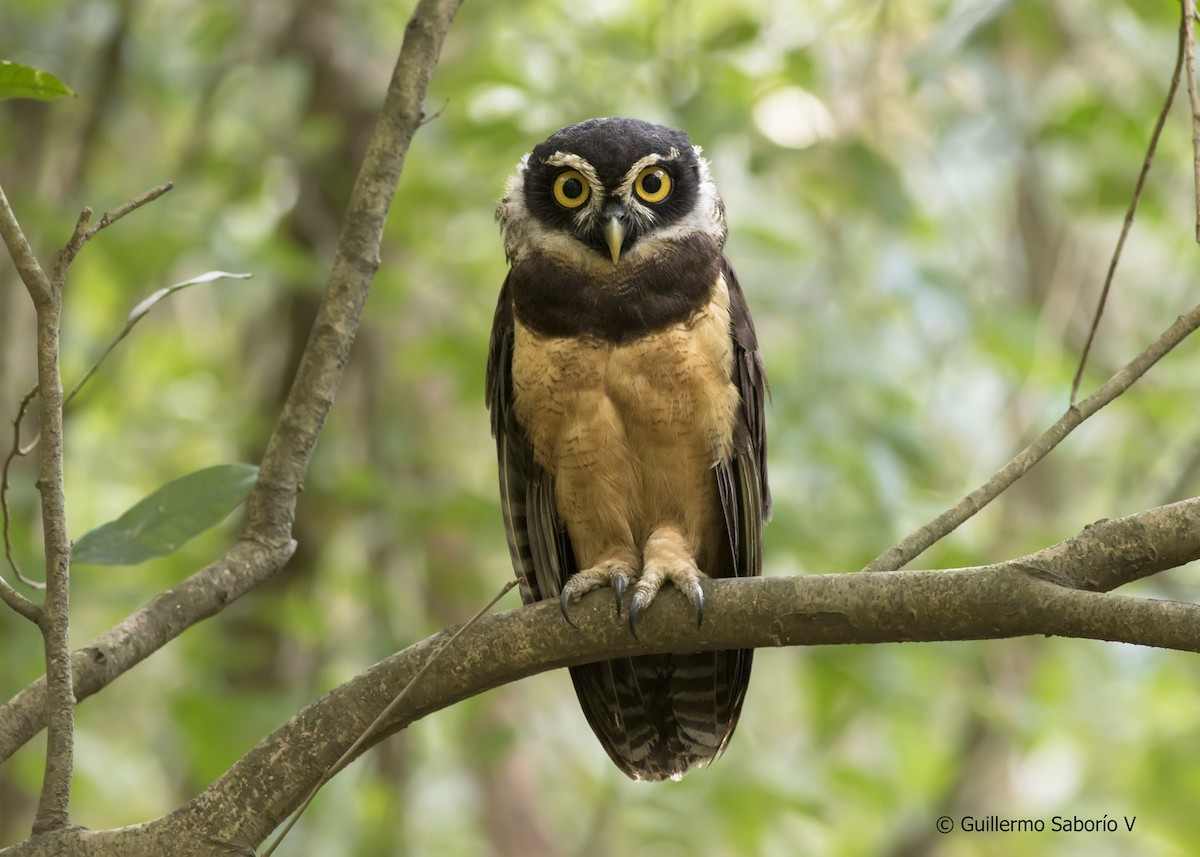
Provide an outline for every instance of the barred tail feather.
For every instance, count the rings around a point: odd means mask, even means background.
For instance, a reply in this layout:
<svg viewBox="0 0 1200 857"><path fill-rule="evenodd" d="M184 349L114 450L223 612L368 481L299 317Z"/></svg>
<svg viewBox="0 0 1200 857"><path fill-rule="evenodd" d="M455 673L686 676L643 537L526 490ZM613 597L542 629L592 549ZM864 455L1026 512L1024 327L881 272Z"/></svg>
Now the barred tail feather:
<svg viewBox="0 0 1200 857"><path fill-rule="evenodd" d="M586 718L614 763L630 778L651 781L678 779L691 768L710 763L724 751L735 729L748 683L753 650L731 650L680 655L652 655L573 667L569 670Z"/></svg>

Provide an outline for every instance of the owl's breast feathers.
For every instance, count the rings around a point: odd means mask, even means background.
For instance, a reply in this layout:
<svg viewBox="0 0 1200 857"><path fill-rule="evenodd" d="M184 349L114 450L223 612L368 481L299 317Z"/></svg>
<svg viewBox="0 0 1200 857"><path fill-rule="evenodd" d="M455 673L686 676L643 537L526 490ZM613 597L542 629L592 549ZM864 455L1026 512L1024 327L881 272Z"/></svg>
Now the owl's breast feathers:
<svg viewBox="0 0 1200 857"><path fill-rule="evenodd" d="M708 299L683 320L644 333L637 338L615 342L593 336L546 336L515 319L512 376L515 414L533 448L535 460L553 477L565 469L587 474L587 480L562 479L557 483L556 504L559 516L569 527L573 522L596 518L612 521L611 529L630 533L639 546L662 521L688 522L705 571L713 575L728 574L720 502L711 473L714 466L730 457L739 396L731 380L732 360L728 289L719 273L711 283ZM627 485L626 490L609 492L595 490L595 485ZM605 499L611 508L596 508Z"/></svg>
<svg viewBox="0 0 1200 857"><path fill-rule="evenodd" d="M658 332L692 318L713 299L720 271L720 251L713 239L706 234L694 234L670 243L670 250L629 255L617 266L606 261L580 266L569 257L546 252L532 253L514 264L507 283L516 319L534 332L551 337L591 337L607 343L621 343Z"/></svg>
<svg viewBox="0 0 1200 857"><path fill-rule="evenodd" d="M553 475L560 459L586 446L599 466L604 456L659 451L667 453L664 461L644 462L653 469L673 469L685 461L707 470L730 455L739 396L731 380L733 354L730 336L729 292L723 277L715 271L706 300L681 320L641 332L636 338L545 334L525 322L519 310L515 319L512 364L513 402L518 422L523 426L539 463ZM599 415L607 417L606 438L588 438L583 432ZM613 435L625 441L618 450L611 441Z"/></svg>

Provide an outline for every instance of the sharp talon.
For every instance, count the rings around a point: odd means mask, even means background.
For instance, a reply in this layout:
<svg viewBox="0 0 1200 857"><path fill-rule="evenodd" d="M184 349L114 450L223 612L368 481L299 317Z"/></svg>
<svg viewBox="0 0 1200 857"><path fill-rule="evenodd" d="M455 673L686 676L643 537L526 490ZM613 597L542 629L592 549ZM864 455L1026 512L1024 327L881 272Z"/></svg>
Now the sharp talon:
<svg viewBox="0 0 1200 857"><path fill-rule="evenodd" d="M631 602L630 613L629 617L630 621L630 627L632 635L635 639L639 639L636 628L638 617L641 611L641 601L635 596Z"/></svg>
<svg viewBox="0 0 1200 857"><path fill-rule="evenodd" d="M623 594L626 588L626 581L623 574L618 574L613 577L613 586L615 593L615 598L616 614L618 618L621 616L622 608L622 600Z"/></svg>
<svg viewBox="0 0 1200 857"><path fill-rule="evenodd" d="M697 629L699 629L703 623L704 609L704 600L703 591L699 584L694 584L695 603L697 614Z"/></svg>
<svg viewBox="0 0 1200 857"><path fill-rule="evenodd" d="M578 626L574 622L569 615L568 609L569 601L569 593L565 588L560 595L560 607L563 616L570 626L578 630Z"/></svg>

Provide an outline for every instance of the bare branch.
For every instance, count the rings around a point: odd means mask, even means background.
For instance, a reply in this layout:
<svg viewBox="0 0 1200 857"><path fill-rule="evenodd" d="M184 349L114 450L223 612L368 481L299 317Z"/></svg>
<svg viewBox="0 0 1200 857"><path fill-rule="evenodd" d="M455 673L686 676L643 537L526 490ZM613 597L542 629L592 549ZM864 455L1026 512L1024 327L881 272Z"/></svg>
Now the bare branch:
<svg viewBox="0 0 1200 857"><path fill-rule="evenodd" d="M901 568L933 544L947 535L986 506L1052 450L1080 424L1119 396L1165 355L1200 326L1200 304L1185 315L1181 316L1151 345L1115 374L1100 388L1077 405L1073 405L1041 436L1012 459L986 482L966 496L958 503L906 537L870 562L862 571L867 572L889 571Z"/></svg>
<svg viewBox="0 0 1200 857"><path fill-rule="evenodd" d="M75 257L85 244L99 232L128 214L160 197L173 188L173 183L168 182L149 190L109 212L105 212L95 224L88 227L92 213L90 208L85 207L79 217L71 238L58 254L54 270L53 284L60 289L65 281L68 269Z"/></svg>
<svg viewBox="0 0 1200 857"><path fill-rule="evenodd" d="M7 492L10 484L9 475L12 462L16 457L27 455L30 448L21 445L21 425L29 405L38 392L38 388L35 384L22 398L19 404L17 413L13 421L13 441L0 472L0 517L2 521L3 537L6 558L17 580L34 589L44 589L44 584L26 578L15 559L10 535L10 512L7 502Z"/></svg>
<svg viewBox="0 0 1200 857"><path fill-rule="evenodd" d="M279 546L270 546L244 538L237 542L218 560L152 599L142 608L72 654L75 693L79 701L92 695L163 647L193 625L216 614L245 594L272 577L289 559L296 546L292 542ZM5 760L37 734L45 726L44 711L46 692L45 676L24 688L0 707L0 763Z"/></svg>
<svg viewBox="0 0 1200 857"><path fill-rule="evenodd" d="M232 273L220 271L211 271L158 290L136 305L129 313L125 325L108 345L99 357L65 397L64 408L69 404L82 388L93 376L107 357L114 349L132 330L135 325L148 314L151 309L168 296L189 287L225 278L246 279L253 275L246 273Z"/></svg>
<svg viewBox="0 0 1200 857"><path fill-rule="evenodd" d="M73 655L77 697L85 698L149 656L190 626L217 613L279 571L294 549L291 526L302 479L340 381L376 267L384 223L411 138L421 123L423 98L449 27L462 0L421 0L412 16L373 138L353 191L336 258L316 320L280 418L269 441L248 506L247 524L238 542L218 560L150 601L147 605ZM46 685L40 678L0 707L0 762L42 729Z"/></svg>
<svg viewBox="0 0 1200 857"><path fill-rule="evenodd" d="M154 200L173 189L173 182L167 182L149 190L109 212L104 213L96 224L89 228L84 237L85 241L89 240L97 233L132 212Z"/></svg>
<svg viewBox="0 0 1200 857"><path fill-rule="evenodd" d="M1181 0L1183 41L1185 46L1187 79L1192 119L1192 134L1194 162L1194 185L1196 201L1196 240L1200 243L1200 96L1197 91L1195 59L1194 4L1193 0Z"/></svg>
<svg viewBox="0 0 1200 857"><path fill-rule="evenodd" d="M69 583L71 543L68 535L63 467L64 448L62 414L63 395L59 364L59 340L61 321L61 289L52 284L49 299L36 301L39 420L41 441L38 486L41 502L46 588L39 624L43 639L47 682L45 714L48 728L45 770L34 828L35 833L63 828L69 826L69 797L74 754L73 719L75 701L69 643Z"/></svg>
<svg viewBox="0 0 1200 857"><path fill-rule="evenodd" d="M91 208L85 208L78 217L71 237L58 255L52 279L48 281L0 188L0 230L35 305L37 320L36 340L41 443L38 488L40 493L45 563L46 597L40 608L18 597L6 582L0 589L0 597L24 616L36 619L43 638L46 668L45 721L48 728L45 772L33 831L38 834L69 826L69 800L74 751L73 730L75 698L69 636L69 581L71 545L67 530L63 469L63 395L59 365L62 288L71 262L85 243L102 229L169 190L170 184L152 190L105 215L90 229ZM7 536L7 507L4 503L6 552L19 578ZM23 453L18 439L4 467L6 489L8 464L14 455Z"/></svg>
<svg viewBox="0 0 1200 857"><path fill-rule="evenodd" d="M41 607L14 589L4 578L0 576L0 599L14 611L36 624L41 620Z"/></svg>
<svg viewBox="0 0 1200 857"><path fill-rule="evenodd" d="M0 236L4 241L21 277L36 305L40 301L49 300L51 293L51 285L18 223L2 187L0 187Z"/></svg>
<svg viewBox="0 0 1200 857"><path fill-rule="evenodd" d="M1163 106L1155 123L1144 159L1116 246L1113 252L1090 328L1072 384L1069 404L1074 406L1090 351L1102 317L1117 267L1119 263L1125 242L1132 226L1143 188L1150 169L1160 136L1178 87L1184 59L1185 45L1190 43L1187 33L1187 23L1190 17L1186 12L1187 5L1192 0L1183 0L1185 12L1182 16L1176 62ZM1198 207L1200 205L1200 170L1197 174Z"/></svg>
<svg viewBox="0 0 1200 857"><path fill-rule="evenodd" d="M457 643L456 669L434 671L421 682L369 740L368 745L432 712L506 682L557 667L640 654L768 646L997 638L1044 634L1122 641L1200 652L1200 606L1109 595L1098 592L1200 558L1200 498L1119 519L1098 522L1071 539L1018 560L971 569L705 581L707 613L704 625L696 630L684 597L670 591L641 639L635 639L613 611L609 593L584 599L575 615L580 630L569 627L552 601L479 620ZM258 820L246 818L244 808L252 806L269 822L281 820L325 769L348 750L355 737L434 656L450 629L387 659L318 700L262 742L180 813L204 812L215 826L210 835L222 842L259 841ZM265 794L261 786L268 772L295 789L291 795Z"/></svg>
<svg viewBox="0 0 1200 857"><path fill-rule="evenodd" d="M1200 652L1200 605L1113 595L1101 591L1200 558L1200 498L1093 525L1062 543L1017 560L969 569L706 580L706 619L698 630L686 599L675 590L665 592L649 611L636 640L614 612L609 592L587 595L573 613L578 630L563 622L557 603L549 601L482 619L469 629L448 629L408 647L325 694L255 746L217 781L180 810L134 828L59 834L60 852L86 857L106 857L119 845L125 855L171 854L175 857L251 852L301 802L305 794L410 683L412 690L354 755L429 714L497 686L552 669L618 657L732 648L1009 638L1030 635L1051 635L1122 642ZM454 633L460 633L454 670L431 670L420 683L411 684ZM31 853L18 844L0 855L10 857Z"/></svg>
<svg viewBox="0 0 1200 857"><path fill-rule="evenodd" d="M6 558L16 578L27 585L37 587L41 585L26 579L14 557L10 533L10 514L7 502L7 491L9 483L9 469L14 458L22 454L20 440L20 426L29 404L37 393L36 385L22 399L13 422L14 430L13 444L0 471L0 509ZM0 574L0 597L9 607L34 623L41 622L41 607L18 592Z"/></svg>
<svg viewBox="0 0 1200 857"><path fill-rule="evenodd" d="M445 654L464 632L468 630L493 608L519 582L514 578L506 583L493 598L470 619L445 639L425 663L417 670L392 701L367 727L334 764L324 771L271 845L263 852L262 857L269 857L274 854L283 840L315 797L319 790L354 759L376 731L406 699L413 688L427 671Z"/></svg>
<svg viewBox="0 0 1200 857"><path fill-rule="evenodd" d="M420 127L426 125L438 119L443 113L449 105L449 99L446 99L440 107L433 113L429 115L423 115L420 121Z"/></svg>

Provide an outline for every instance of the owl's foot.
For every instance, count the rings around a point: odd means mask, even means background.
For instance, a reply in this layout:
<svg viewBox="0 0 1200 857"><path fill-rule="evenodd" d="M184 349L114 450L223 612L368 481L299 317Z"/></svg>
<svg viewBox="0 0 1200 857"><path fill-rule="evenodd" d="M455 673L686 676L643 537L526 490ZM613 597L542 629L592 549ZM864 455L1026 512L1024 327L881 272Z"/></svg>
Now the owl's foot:
<svg viewBox="0 0 1200 857"><path fill-rule="evenodd" d="M706 577L698 568L681 535L674 528L662 528L652 533L645 546L643 572L634 589L630 611L630 628L635 638L638 617L652 602L665 582L669 580L683 593L696 611L698 629L703 621L703 591L699 582Z"/></svg>
<svg viewBox="0 0 1200 857"><path fill-rule="evenodd" d="M570 617L568 611L569 603L577 601L584 595L594 590L610 585L614 590L617 616L620 616L622 597L628 585L637 578L637 573L629 560L618 558L603 559L589 568L578 572L571 576L563 588L560 597L560 605L563 616L572 627L577 627Z"/></svg>

